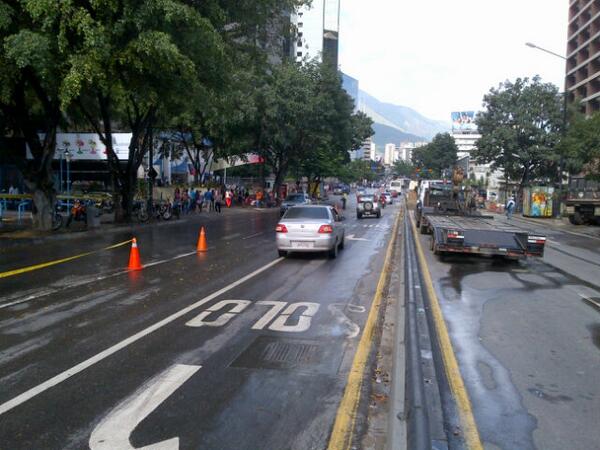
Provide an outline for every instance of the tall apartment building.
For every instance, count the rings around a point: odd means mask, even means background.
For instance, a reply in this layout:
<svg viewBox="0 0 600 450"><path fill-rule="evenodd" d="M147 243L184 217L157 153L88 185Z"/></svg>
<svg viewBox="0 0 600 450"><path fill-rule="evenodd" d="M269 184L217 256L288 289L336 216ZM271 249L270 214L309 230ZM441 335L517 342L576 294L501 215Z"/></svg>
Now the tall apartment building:
<svg viewBox="0 0 600 450"><path fill-rule="evenodd" d="M600 0L569 0L569 14L566 75L566 88L569 94L569 102L581 101L585 112L588 115L600 110Z"/></svg>
<svg viewBox="0 0 600 450"><path fill-rule="evenodd" d="M384 165L389 166L393 165L395 161L395 156L397 156L396 151L396 145L392 143L387 143L389 144L385 144L384 151L384 156L383 161Z"/></svg>
<svg viewBox="0 0 600 450"><path fill-rule="evenodd" d="M371 138L367 138L363 143L362 147L360 149L350 152L350 157L352 161L357 160L372 161L376 161L376 145Z"/></svg>
<svg viewBox="0 0 600 450"><path fill-rule="evenodd" d="M311 6L302 6L292 18L292 21L295 25L297 29L297 39L294 46L294 52L296 61L300 61L307 56L310 59L316 58L322 61L331 63L334 67L338 68L338 49L340 6L340 0L313 0Z"/></svg>

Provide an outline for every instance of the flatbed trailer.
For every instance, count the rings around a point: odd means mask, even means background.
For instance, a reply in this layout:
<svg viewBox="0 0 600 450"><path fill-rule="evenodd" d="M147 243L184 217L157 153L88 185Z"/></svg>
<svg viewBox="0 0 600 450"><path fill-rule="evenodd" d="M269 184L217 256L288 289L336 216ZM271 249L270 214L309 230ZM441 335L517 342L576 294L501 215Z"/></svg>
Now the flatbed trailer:
<svg viewBox="0 0 600 450"><path fill-rule="evenodd" d="M479 215L461 215L426 213L421 217L420 226L421 233L431 234L430 248L435 254L456 253L491 255L498 255L513 259L523 259L529 256L543 257L546 240L545 234L519 229L505 223L494 221L493 216Z"/></svg>

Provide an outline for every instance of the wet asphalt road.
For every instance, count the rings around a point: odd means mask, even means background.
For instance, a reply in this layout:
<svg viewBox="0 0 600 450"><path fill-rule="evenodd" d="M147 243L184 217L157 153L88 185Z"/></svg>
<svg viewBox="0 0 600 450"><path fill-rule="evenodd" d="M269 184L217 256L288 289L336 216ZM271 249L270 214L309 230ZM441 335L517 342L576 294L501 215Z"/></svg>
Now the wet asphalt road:
<svg viewBox="0 0 600 450"><path fill-rule="evenodd" d="M160 448L247 449L320 449L326 447L358 339L371 304L398 206L385 208L383 218L356 220L350 207L346 214L346 247L334 261L320 255L277 258L273 231L278 219L277 211L228 211L225 216L144 228L136 231L145 270L135 273L124 272L129 246L100 252L65 264L0 280L0 449L45 449L80 448L107 449L139 448L160 443ZM103 247L132 238L130 230L37 245L3 249L0 272ZM207 228L209 252L197 255L194 251L200 223ZM27 400L16 405L10 401L27 392Z"/></svg>
<svg viewBox="0 0 600 450"><path fill-rule="evenodd" d="M544 259L531 259L519 263L469 256L436 257L428 250L429 236L420 236L438 296L471 401L478 428L486 449L600 449L600 388L600 310L590 304L590 300L600 301L600 239L515 220L513 224L522 228L540 230L549 237Z"/></svg>

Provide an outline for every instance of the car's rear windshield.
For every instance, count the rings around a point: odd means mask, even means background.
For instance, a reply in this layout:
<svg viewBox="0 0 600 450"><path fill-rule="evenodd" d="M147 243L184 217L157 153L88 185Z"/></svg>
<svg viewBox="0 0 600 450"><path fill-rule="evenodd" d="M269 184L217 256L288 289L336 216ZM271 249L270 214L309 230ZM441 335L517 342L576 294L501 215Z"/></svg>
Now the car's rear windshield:
<svg viewBox="0 0 600 450"><path fill-rule="evenodd" d="M362 201L373 201L374 199L373 195L362 195L360 199Z"/></svg>
<svg viewBox="0 0 600 450"><path fill-rule="evenodd" d="M294 194L292 195L288 195L285 200L285 201L290 202L300 202L304 201L304 195L300 194Z"/></svg>
<svg viewBox="0 0 600 450"><path fill-rule="evenodd" d="M309 208L303 207L294 207L289 209L283 218L290 219L329 219L327 208L323 207L313 207Z"/></svg>

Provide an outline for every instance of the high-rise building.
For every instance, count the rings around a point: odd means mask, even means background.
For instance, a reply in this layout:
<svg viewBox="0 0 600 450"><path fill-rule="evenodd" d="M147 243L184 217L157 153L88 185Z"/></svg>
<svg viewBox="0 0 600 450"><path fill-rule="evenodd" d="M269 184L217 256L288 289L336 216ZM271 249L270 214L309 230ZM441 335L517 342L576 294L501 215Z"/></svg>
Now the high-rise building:
<svg viewBox="0 0 600 450"><path fill-rule="evenodd" d="M359 94L359 81L356 79L342 72L340 72L342 79L342 85L345 91L353 98L355 106L355 110L357 109Z"/></svg>
<svg viewBox="0 0 600 450"><path fill-rule="evenodd" d="M596 0L569 0L569 16L567 50L566 77L566 86L570 102L581 101L585 114L590 115L600 110L600 2Z"/></svg>
<svg viewBox="0 0 600 450"><path fill-rule="evenodd" d="M385 144L384 151L384 156L383 161L384 165L389 166L393 165L394 163L394 156L396 148L396 145L392 143L387 143L389 144Z"/></svg>
<svg viewBox="0 0 600 450"><path fill-rule="evenodd" d="M397 146L398 155L398 159L407 162L411 162L412 155L415 149L427 144L427 142L404 142Z"/></svg>
<svg viewBox="0 0 600 450"><path fill-rule="evenodd" d="M296 60L299 61L306 57L310 59L316 58L324 62L329 62L333 67L338 68L338 49L339 27L340 0L313 0L311 6L302 6L292 18L292 21L295 25L297 29L297 39L294 46L295 50L294 52Z"/></svg>
<svg viewBox="0 0 600 450"><path fill-rule="evenodd" d="M376 145L369 136L363 143L361 148L352 152L350 152L350 156L351 160L355 160L374 161L376 160Z"/></svg>

